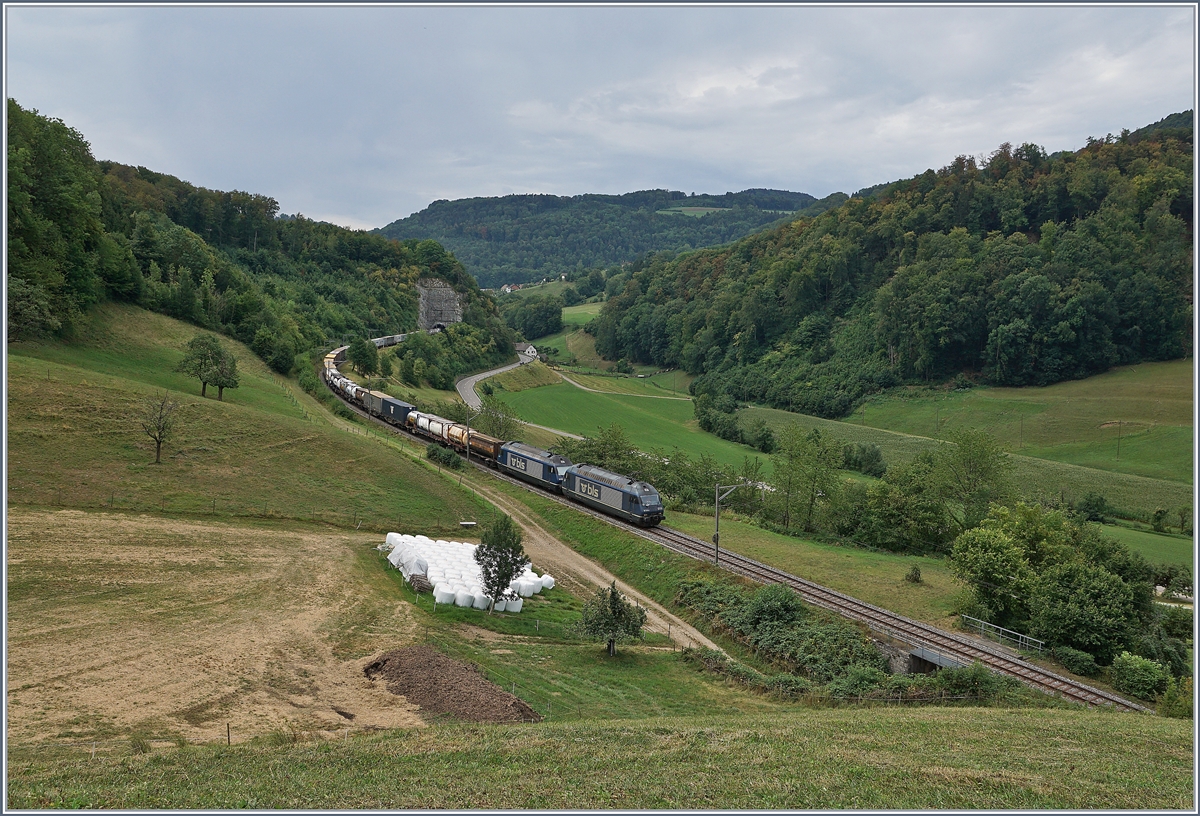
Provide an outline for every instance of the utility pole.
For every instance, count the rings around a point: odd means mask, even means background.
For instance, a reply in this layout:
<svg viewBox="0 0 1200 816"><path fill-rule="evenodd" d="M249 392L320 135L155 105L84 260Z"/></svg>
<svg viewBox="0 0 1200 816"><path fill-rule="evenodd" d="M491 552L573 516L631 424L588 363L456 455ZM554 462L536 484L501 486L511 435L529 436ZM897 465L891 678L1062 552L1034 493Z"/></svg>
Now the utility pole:
<svg viewBox="0 0 1200 816"><path fill-rule="evenodd" d="M730 486L724 486L717 484L714 491L715 501L715 527L712 539L714 544L714 565L719 565L719 519L720 501L729 496L736 488L744 486L750 486L750 482L744 482ZM726 492L721 493L722 489Z"/></svg>

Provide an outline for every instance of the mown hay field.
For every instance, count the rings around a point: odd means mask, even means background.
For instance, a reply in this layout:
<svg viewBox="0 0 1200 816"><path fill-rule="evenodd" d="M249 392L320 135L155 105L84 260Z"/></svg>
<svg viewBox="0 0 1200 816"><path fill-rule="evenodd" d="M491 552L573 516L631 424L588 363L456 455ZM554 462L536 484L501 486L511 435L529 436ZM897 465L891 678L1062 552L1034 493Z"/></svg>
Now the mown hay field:
<svg viewBox="0 0 1200 816"><path fill-rule="evenodd" d="M280 747L268 745L167 749L140 756L55 755L10 749L8 805L15 808L66 807L124 808L559 809L1086 809L1194 809L1192 729L1189 722L1102 712L988 709L872 709L799 710L795 713L486 726L456 725Z"/></svg>

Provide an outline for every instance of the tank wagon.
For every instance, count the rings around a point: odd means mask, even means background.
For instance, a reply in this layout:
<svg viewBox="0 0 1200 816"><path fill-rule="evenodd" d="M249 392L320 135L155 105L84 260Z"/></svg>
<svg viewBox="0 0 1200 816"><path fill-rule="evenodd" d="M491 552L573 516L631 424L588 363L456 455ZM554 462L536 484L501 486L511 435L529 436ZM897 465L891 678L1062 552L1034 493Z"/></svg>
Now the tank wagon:
<svg viewBox="0 0 1200 816"><path fill-rule="evenodd" d="M419 436L464 452L468 449L489 466L603 512L644 527L656 526L664 519L664 512L660 496L652 485L587 464L574 465L567 457L521 442L500 440L443 417L419 411L413 406L383 392L366 389L342 375L339 366L345 362L348 346L341 346L328 353L323 360L323 376L328 386L344 399L361 407L369 414ZM393 346L404 341L409 334L397 334L372 339L377 348Z"/></svg>
<svg viewBox="0 0 1200 816"><path fill-rule="evenodd" d="M564 494L579 502L645 527L654 526L661 522L664 516L661 499L656 489L652 485L587 464L578 464L567 467L561 487Z"/></svg>
<svg viewBox="0 0 1200 816"><path fill-rule="evenodd" d="M544 450L522 442L507 442L502 445L496 462L499 469L516 477L556 493L562 493L563 474L572 463L567 457Z"/></svg>

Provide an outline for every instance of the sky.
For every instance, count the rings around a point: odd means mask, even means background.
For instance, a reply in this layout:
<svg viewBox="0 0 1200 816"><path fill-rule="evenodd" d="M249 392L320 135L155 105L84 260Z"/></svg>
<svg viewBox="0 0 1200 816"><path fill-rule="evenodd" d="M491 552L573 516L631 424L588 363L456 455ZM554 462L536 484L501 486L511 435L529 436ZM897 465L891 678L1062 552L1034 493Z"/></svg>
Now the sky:
<svg viewBox="0 0 1200 816"><path fill-rule="evenodd" d="M1195 107L1196 6L780 6L375 6L61 7L5 4L5 80L7 97L80 130L97 158L144 166L211 189L248 191L274 197L281 211L362 229L383 226L439 200L518 193L613 194L656 188L716 194L761 186L827 196L907 177L948 164L958 155L986 156L1003 143L1035 143L1054 153Z"/></svg>

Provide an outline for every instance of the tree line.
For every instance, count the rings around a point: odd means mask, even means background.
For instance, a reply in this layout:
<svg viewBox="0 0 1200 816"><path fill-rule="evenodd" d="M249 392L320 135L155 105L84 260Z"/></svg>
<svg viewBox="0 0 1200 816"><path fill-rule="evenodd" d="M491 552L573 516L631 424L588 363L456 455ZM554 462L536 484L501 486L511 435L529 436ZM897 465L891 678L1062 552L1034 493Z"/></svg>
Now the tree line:
<svg viewBox="0 0 1200 816"><path fill-rule="evenodd" d="M904 383L941 381L959 374L1002 385L1042 385L1101 372L1114 365L1177 358L1191 353L1192 141L1189 113L1186 127L1160 127L1091 141L1081 150L1049 156L1038 145L1003 145L982 162L966 157L850 201L815 217L800 218L722 248L646 257L631 266L620 290L608 298L599 317L588 327L602 356L682 369L697 376L693 393L719 395L825 417L844 417L866 395Z"/></svg>

